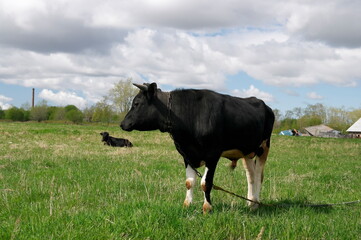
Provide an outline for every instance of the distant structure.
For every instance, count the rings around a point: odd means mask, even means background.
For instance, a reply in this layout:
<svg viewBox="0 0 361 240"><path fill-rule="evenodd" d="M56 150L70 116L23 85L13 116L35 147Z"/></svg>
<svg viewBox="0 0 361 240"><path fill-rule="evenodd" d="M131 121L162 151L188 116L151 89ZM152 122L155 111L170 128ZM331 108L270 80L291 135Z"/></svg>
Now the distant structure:
<svg viewBox="0 0 361 240"><path fill-rule="evenodd" d="M346 130L352 138L361 138L361 118L355 122L351 127Z"/></svg>
<svg viewBox="0 0 361 240"><path fill-rule="evenodd" d="M36 89L32 88L32 108L34 108L35 96L35 90Z"/></svg>
<svg viewBox="0 0 361 240"><path fill-rule="evenodd" d="M284 130L279 133L279 135L290 136L302 136L302 132L301 134L297 129L290 129L288 130Z"/></svg>
<svg viewBox="0 0 361 240"><path fill-rule="evenodd" d="M340 132L329 127L323 124L320 125L312 126L304 128L307 134L307 135L311 136L320 137L331 137L336 138L341 137L341 133Z"/></svg>

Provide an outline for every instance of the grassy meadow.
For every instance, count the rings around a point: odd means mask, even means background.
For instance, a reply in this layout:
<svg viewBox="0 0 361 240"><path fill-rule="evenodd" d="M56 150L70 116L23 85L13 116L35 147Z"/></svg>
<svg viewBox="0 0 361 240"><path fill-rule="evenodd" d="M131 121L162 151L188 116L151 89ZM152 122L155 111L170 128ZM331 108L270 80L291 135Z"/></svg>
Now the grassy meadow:
<svg viewBox="0 0 361 240"><path fill-rule="evenodd" d="M158 132L123 132L118 126L49 124L39 123L10 123L0 122L0 239L191 239L361 239L361 204L323 208L299 207L304 203L334 203L361 199L361 139L327 139L304 137L273 136L269 158L265 170L265 178L261 195L265 203L279 204L286 203L294 206L284 207L262 207L255 211L249 211L244 201L217 191L212 191L214 213L202 215L203 194L200 187L195 188L195 203L189 208L182 207L185 196L185 172L182 157L177 153L169 135ZM221 158L213 183L246 196L247 188L246 178L241 162L233 172L228 167L229 161ZM107 130L112 136L127 138L133 142L134 148L114 148L102 145L100 133Z"/></svg>

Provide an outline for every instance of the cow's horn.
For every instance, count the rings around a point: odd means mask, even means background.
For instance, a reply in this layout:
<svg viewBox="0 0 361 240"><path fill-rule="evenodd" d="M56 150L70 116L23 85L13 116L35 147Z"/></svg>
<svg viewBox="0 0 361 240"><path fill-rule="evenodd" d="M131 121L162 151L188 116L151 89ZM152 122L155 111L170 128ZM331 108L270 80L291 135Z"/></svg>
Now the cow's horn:
<svg viewBox="0 0 361 240"><path fill-rule="evenodd" d="M148 87L144 85L133 83L133 85L137 87L141 90L143 91L147 91L148 89Z"/></svg>

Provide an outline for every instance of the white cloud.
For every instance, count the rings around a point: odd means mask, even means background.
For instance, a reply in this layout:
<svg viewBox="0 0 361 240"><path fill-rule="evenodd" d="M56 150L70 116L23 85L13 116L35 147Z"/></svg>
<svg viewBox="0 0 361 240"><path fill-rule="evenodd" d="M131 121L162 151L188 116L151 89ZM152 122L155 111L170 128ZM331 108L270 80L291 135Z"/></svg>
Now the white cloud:
<svg viewBox="0 0 361 240"><path fill-rule="evenodd" d="M301 95L295 90L293 89L285 89L284 91L287 95L297 97Z"/></svg>
<svg viewBox="0 0 361 240"><path fill-rule="evenodd" d="M164 27L190 30L201 30L219 28L233 27L239 24L246 25L259 26L266 23L272 19L273 9L277 9L278 4L270 3L266 1L240 1L234 0L214 1L210 2L205 0L191 1L193 0L178 0L168 1L160 0L108 1L105 5L103 1L87 1L72 1L72 4L64 4L58 9L64 12L69 16L74 17L80 16L93 26L120 28L136 28L140 26L146 26L154 28Z"/></svg>
<svg viewBox="0 0 361 240"><path fill-rule="evenodd" d="M0 95L0 107L2 110L6 110L12 107L13 106L9 103L7 103L13 100L13 99L9 97L3 96L5 95Z"/></svg>
<svg viewBox="0 0 361 240"><path fill-rule="evenodd" d="M313 41L321 41L332 46L343 47L357 48L361 47L361 27L357 23L361 21L361 16L358 11L361 7L361 2L356 0L346 1L338 0L322 1L313 2L311 6L309 1L298 1L296 4L292 2L288 4L290 17L288 19L286 26L290 33L298 37L301 37Z"/></svg>
<svg viewBox="0 0 361 240"><path fill-rule="evenodd" d="M54 102L55 103L61 106L70 105L74 105L83 110L86 106L86 100L81 97L77 96L76 93L72 92L68 92L60 91L58 93L54 93L53 91L47 89L43 89L39 94L39 97L48 101Z"/></svg>
<svg viewBox="0 0 361 240"><path fill-rule="evenodd" d="M315 92L309 92L308 94L307 92L307 97L310 99L315 100L319 100L323 99L323 97L319 95Z"/></svg>
<svg viewBox="0 0 361 240"><path fill-rule="evenodd" d="M234 59L219 51L212 49L205 39L196 37L183 32L171 31L161 32L149 29L143 29L128 34L124 44L119 45L114 49L113 54L117 59L122 62L122 68L131 70L136 73L141 74L150 81L156 81L162 84L169 84L175 86L184 86L202 88L209 88L218 89L224 87L225 74L233 72L234 64Z"/></svg>
<svg viewBox="0 0 361 240"><path fill-rule="evenodd" d="M0 38L0 61L0 81L5 83L46 89L56 95L80 92L86 102L93 103L99 100L112 86L114 82L131 76L136 82L153 81L175 87L209 88L224 92L227 76L243 72L264 83L286 89L323 83L341 86L355 86L361 83L361 30L359 9L360 1L322 0L316 3L311 1L265 1L257 0L249 1L227 0L220 2L202 0L198 1L184 0L166 1L162 0L148 1L144 0L124 1L107 0L106 2L97 0L61 1L30 0L28 1L0 1L0 35L5 37Z"/></svg>
<svg viewBox="0 0 361 240"><path fill-rule="evenodd" d="M325 83L334 85L351 86L355 86L357 81L361 76L361 68L354 68L357 64L361 64L361 54L360 49L354 49L352 54L350 50L344 49L335 49L320 43L308 42L293 42L289 41L285 43L280 43L268 42L261 45L245 48L242 61L244 65L244 71L251 76L268 84L279 86L296 86L296 87L321 83Z"/></svg>
<svg viewBox="0 0 361 240"><path fill-rule="evenodd" d="M244 98L251 97L256 97L265 101L266 103L273 102L275 101L274 97L270 94L266 92L260 90L252 85L249 85L251 86L247 89L238 90L238 89L233 90L232 93L233 95Z"/></svg>
<svg viewBox="0 0 361 240"><path fill-rule="evenodd" d="M294 86L298 87L320 83L347 86L355 86L361 77L361 49L336 49L320 43L306 42L299 42L288 39L286 35L278 30L263 32L259 30L237 30L214 36L204 35L195 35L182 31L169 29L161 31L154 29L144 28L129 32L124 41L114 45L107 55L92 53L58 53L46 54L21 50L0 49L1 56L8 56L0 59L0 81L11 84L62 91L81 91L89 103L93 103L99 100L112 86L114 82L130 77L139 82L147 80L178 87L210 88L216 90L224 91L226 76L244 72L254 78L269 84L283 87Z"/></svg>
<svg viewBox="0 0 361 240"><path fill-rule="evenodd" d="M0 107L2 110L6 110L12 107L12 105L7 103L1 102L0 100Z"/></svg>
<svg viewBox="0 0 361 240"><path fill-rule="evenodd" d="M0 95L0 101L5 102L9 102L13 100L12 98L4 96L5 95Z"/></svg>

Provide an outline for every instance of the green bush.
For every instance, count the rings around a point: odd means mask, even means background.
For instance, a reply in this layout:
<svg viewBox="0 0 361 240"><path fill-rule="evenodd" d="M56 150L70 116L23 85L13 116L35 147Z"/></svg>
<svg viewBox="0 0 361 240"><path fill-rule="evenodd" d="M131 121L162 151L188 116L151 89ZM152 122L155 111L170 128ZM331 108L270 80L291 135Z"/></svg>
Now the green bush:
<svg viewBox="0 0 361 240"><path fill-rule="evenodd" d="M43 121L48 120L48 112L47 108L49 108L45 105L41 105L33 107L30 113L30 119L36 121L40 122Z"/></svg>
<svg viewBox="0 0 361 240"><path fill-rule="evenodd" d="M1 109L0 110L0 119L4 119L5 117L5 111Z"/></svg>
<svg viewBox="0 0 361 240"><path fill-rule="evenodd" d="M82 123L83 121L83 113L79 110L77 109L73 109L69 111L65 114L66 119L75 123Z"/></svg>
<svg viewBox="0 0 361 240"><path fill-rule="evenodd" d="M14 121L23 121L25 120L24 116L24 112L23 110L16 107L13 107L5 111L5 119L8 119Z"/></svg>

